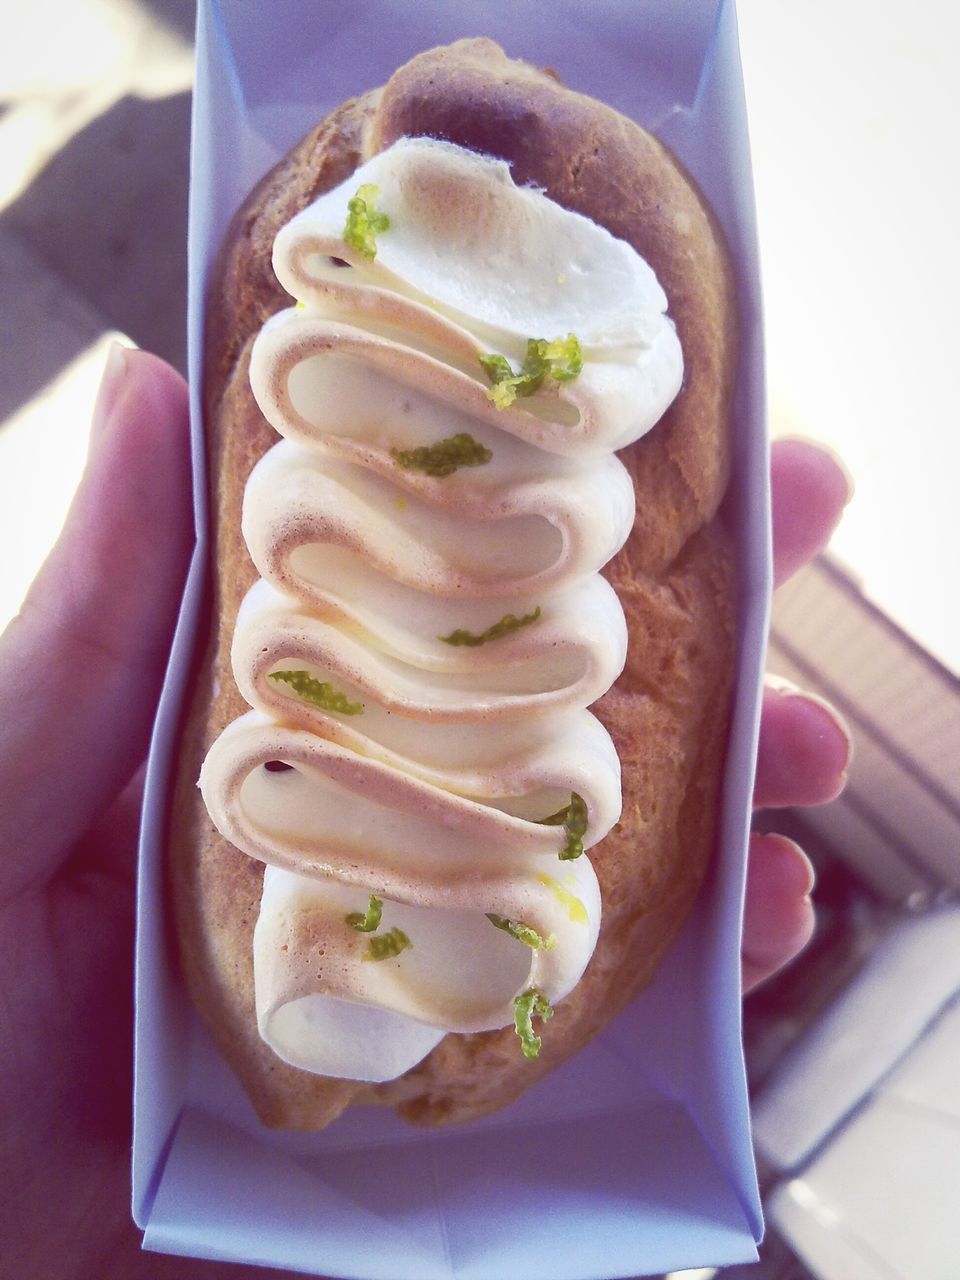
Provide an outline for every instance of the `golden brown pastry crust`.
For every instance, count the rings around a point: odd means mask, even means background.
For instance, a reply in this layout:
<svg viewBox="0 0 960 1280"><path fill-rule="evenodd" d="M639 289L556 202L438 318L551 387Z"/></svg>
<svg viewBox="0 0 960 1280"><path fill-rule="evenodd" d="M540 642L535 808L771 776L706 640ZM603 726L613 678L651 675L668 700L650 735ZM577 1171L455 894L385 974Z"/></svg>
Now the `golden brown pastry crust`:
<svg viewBox="0 0 960 1280"><path fill-rule="evenodd" d="M415 1123L458 1123L503 1106L584 1044L648 983L693 902L712 846L732 672L734 584L730 556L714 517L726 484L737 345L733 284L720 230L689 178L654 138L609 108L563 88L551 74L508 59L491 40L476 39L429 51L400 69L384 88L347 103L313 131L257 186L232 221L214 277L207 310L204 394L214 567L211 630L185 719L181 760L171 816L170 884L184 973L194 1001L265 1123L317 1129L354 1100L390 1104ZM513 1029L445 1039L424 1062L396 1082L370 1087L317 1077L283 1064L258 1038L253 1003L252 933L258 911L263 867L227 844L214 829L195 786L202 758L221 728L248 709L233 684L229 655L238 604L256 576L240 534L240 507L248 471L276 438L252 399L247 376L250 345L266 317L289 303L270 269L272 242L279 228L318 194L344 180L363 159L405 134L437 136L508 159L516 180L541 185L556 202L591 217L634 245L653 267L664 287L685 353L685 387L656 429L620 455L634 478L638 513L630 540L606 570L624 605L631 639L627 670L594 710L612 734L623 764L624 810L619 826L590 854L601 884L604 907L600 941L586 975L549 1024L538 1061L522 1058Z"/></svg>

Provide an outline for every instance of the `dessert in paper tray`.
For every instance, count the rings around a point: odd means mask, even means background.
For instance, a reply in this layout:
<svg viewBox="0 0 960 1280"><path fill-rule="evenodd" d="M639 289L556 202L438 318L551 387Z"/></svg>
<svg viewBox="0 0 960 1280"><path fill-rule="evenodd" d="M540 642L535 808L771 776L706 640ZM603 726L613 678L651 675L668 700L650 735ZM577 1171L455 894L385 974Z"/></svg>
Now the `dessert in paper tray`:
<svg viewBox="0 0 960 1280"><path fill-rule="evenodd" d="M195 1001L266 1123L320 1128L352 1102L385 1102L419 1123L461 1122L503 1106L600 1030L648 981L691 906L712 846L732 668L733 569L715 516L727 475L736 339L729 268L716 222L668 152L633 123L478 39L424 54L320 125L258 187L233 222L210 298L205 397L215 516L215 628L188 718L173 833L172 876L184 967Z"/></svg>

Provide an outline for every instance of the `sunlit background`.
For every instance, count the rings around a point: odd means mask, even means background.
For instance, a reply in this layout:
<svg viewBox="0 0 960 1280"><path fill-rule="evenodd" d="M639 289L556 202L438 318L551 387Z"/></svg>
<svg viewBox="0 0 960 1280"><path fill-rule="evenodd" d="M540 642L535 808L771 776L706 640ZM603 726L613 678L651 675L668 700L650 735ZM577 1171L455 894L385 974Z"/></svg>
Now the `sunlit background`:
<svg viewBox="0 0 960 1280"><path fill-rule="evenodd" d="M922 0L910 5L820 0L742 0L738 6L758 199L767 320L772 427L776 431L812 434L837 446L857 480L857 498L835 539L835 548L873 598L952 668L960 671L960 607L957 602L955 559L960 543L960 386L957 379L960 279L960 135L957 87L960 68L960 9L942 0Z"/></svg>
<svg viewBox="0 0 960 1280"><path fill-rule="evenodd" d="M16 612L26 588L57 535L83 465L90 413L106 351L118 331L183 365L185 231L189 90L192 80L192 4L130 0L34 0L6 22L0 49L0 543L0 628Z"/></svg>
<svg viewBox="0 0 960 1280"><path fill-rule="evenodd" d="M800 833L819 855L822 937L843 936L842 958L822 944L802 977L748 1008L748 1042L761 1122L776 1108L775 1050L814 1030L842 1004L841 980L869 980L865 955L942 920L959 887L960 625L956 563L960 542L960 357L960 202L957 85L960 80L960 9L938 0L893 6L864 0L741 0L738 5L756 177L765 295L772 432L811 435L834 446L856 478L857 495L834 542L834 555L781 610L772 648L787 672L843 701L857 736L858 763L848 803ZM106 348L120 334L183 365L185 234L192 15L191 0L30 0L5 27L0 66L0 627L15 613L28 583L55 538L83 465L90 412ZM823 1199L814 1165L777 1164L773 1137L764 1156L783 1208L758 1280L916 1280L960 1275L960 1242L927 1224L911 1238L901 1198L893 1215L880 1200L864 1251L824 1244L846 1211ZM939 1064L960 1054L955 988L944 985L928 1009L930 1023L953 1001L953 1022L938 1022L942 1055L897 1099L950 1122L919 1137L882 1127L877 1159L894 1131L905 1169L930 1206L938 1184L957 1185L959 1101ZM870 1162L875 1136L859 1146L843 1178L857 1179ZM810 657L827 632L838 634L841 656ZM895 684L899 672L902 692L871 701L874 686ZM916 1004L917 976L898 996ZM810 985L826 993L811 1004ZM884 664L869 662L886 645Z"/></svg>
<svg viewBox="0 0 960 1280"><path fill-rule="evenodd" d="M765 283L772 429L814 435L839 449L857 479L857 498L836 538L835 550L876 601L954 671L960 670L960 608L953 588L955 555L960 544L958 378L960 270L956 107L960 11L942 0L919 0L908 9L862 1L742 0L738 5L754 154ZM166 264L149 258L150 236L118 246L125 255L116 288L130 291L122 307L101 315L97 307L116 295L105 280L89 286L88 271L109 271L106 261L65 264L72 251L89 253L89 239L70 239L73 216L127 223L134 191L77 188L62 207L27 198L32 184L66 147L87 135L98 150L73 160L81 184L86 161L113 162L118 184L128 177L131 150L161 178L168 165L175 197L184 193L186 98L192 75L189 0L33 0L8 24L0 50L0 226L4 386L0 399L0 537L15 532L18 554L0 568L0 619L8 618L54 534L83 456L82 436L105 334L121 315L148 321L133 338L163 337L164 353L177 357L172 326L181 322L182 307L162 318L139 316L133 296L151 278L151 306ZM167 190L165 205L144 210L166 255L171 214L181 228L184 211ZM96 127L113 113L118 125L96 137ZM166 287L183 290L176 275Z"/></svg>

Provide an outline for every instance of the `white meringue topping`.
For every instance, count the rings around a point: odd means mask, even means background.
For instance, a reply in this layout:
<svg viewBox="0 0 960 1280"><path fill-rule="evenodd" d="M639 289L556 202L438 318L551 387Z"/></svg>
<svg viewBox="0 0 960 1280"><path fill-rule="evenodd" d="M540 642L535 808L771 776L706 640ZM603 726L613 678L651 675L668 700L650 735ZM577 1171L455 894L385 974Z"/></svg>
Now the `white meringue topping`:
<svg viewBox="0 0 960 1280"><path fill-rule="evenodd" d="M586 709L616 681L625 660L626 629L621 606L599 571L625 542L633 523L633 487L613 452L653 426L679 388L683 364L664 295L651 270L629 246L535 190L515 187L506 164L443 143L407 138L291 220L276 238L274 270L299 303L266 323L251 355L251 386L265 416L284 438L256 465L246 488L242 531L261 577L240 608L233 648L234 676L252 711L226 729L208 753L199 781L212 819L228 841L268 864L254 946L257 1017L261 1035L284 1060L317 1073L369 1081L392 1079L420 1061L447 1031L481 1031L511 1024L516 998L532 988L556 1003L577 983L597 942L601 897L588 855L574 857L564 826L544 822L578 797L587 809L586 850L603 837L620 817L619 765L609 735ZM519 366L529 340L571 334L583 345L584 369L572 382L546 378L535 393L502 410L492 404L480 355L500 354ZM389 218L370 261L343 239L349 202L364 183L378 188L376 208ZM455 436L471 438L475 460L434 475L404 459ZM372 895L382 901L382 921L373 933L359 932L346 917L363 914ZM370 938L405 937L397 953L373 959Z"/></svg>

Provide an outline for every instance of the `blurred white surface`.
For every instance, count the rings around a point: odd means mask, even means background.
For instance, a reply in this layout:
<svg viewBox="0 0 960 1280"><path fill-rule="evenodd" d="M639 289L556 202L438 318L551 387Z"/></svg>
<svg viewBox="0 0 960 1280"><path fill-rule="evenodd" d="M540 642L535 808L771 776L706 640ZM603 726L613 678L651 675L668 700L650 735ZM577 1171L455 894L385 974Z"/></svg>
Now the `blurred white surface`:
<svg viewBox="0 0 960 1280"><path fill-rule="evenodd" d="M0 538L0 630L17 611L28 586L58 534L84 465L91 412L107 348L117 333L92 300L70 286L44 257L44 244L33 245L13 215L16 204L49 163L83 131L128 94L143 102L184 92L193 81L191 45L140 0L34 0L7 24L0 47L0 291ZM87 175L104 221L123 199L124 173L115 169L117 155L100 153L88 164ZM144 154L141 163L163 172L185 161L186 135L183 155ZM104 275L116 269L106 257L93 267ZM150 259L149 234L146 227L141 252L145 263ZM157 239L163 241L164 228L156 228Z"/></svg>
<svg viewBox="0 0 960 1280"><path fill-rule="evenodd" d="M960 1217L957 1212L957 1188L960 1184L960 1105L957 1064L960 1059L960 1002L955 1002L851 1121L800 1176L784 1184L768 1202L768 1218L822 1280L955 1280L960 1270Z"/></svg>
<svg viewBox="0 0 960 1280"><path fill-rule="evenodd" d="M753 1109L754 1145L767 1163L783 1174L797 1170L877 1088L887 1089L891 1072L899 1068L940 1013L960 994L960 907L951 907L906 920L893 929L856 978L781 1064L772 1082L756 1097ZM924 1049L923 1074L916 1077L918 1089L934 1090L934 1082L943 1078L944 1086L937 1095L946 1110L960 1110L960 1075L954 1058L952 1090L947 1084L948 1066L937 1059L939 1040ZM842 1133L835 1141L846 1141Z"/></svg>
<svg viewBox="0 0 960 1280"><path fill-rule="evenodd" d="M916 0L908 6L880 5L870 0L805 0L738 0L763 262L772 427L776 433L809 435L828 442L842 454L857 482L857 493L832 546L862 581L867 594L954 671L960 671L960 608L952 584L960 530L957 478L960 473L960 385L955 374L960 334L955 300L960 292L960 115L955 94L960 70L960 9L944 0Z"/></svg>
<svg viewBox="0 0 960 1280"><path fill-rule="evenodd" d="M870 958L858 976L790 1054L753 1106L756 1149L782 1177L766 1201L768 1221L821 1280L955 1280L960 1271L960 1215L956 1214L960 1164L960 907L949 907L900 924Z"/></svg>
<svg viewBox="0 0 960 1280"><path fill-rule="evenodd" d="M915 0L908 13L860 0L837 5L825 0L738 0L753 147L765 282L772 417L775 430L815 435L841 451L858 481L858 494L835 540L835 548L876 601L951 668L960 671L960 604L940 583L951 581L954 550L960 543L960 505L953 497L960 465L955 356L960 338L954 301L960 290L960 183L956 182L960 137L954 90L960 58L960 11L942 0ZM20 12L0 50L0 96L9 106L0 121L0 207L16 198L59 147L124 94L158 98L184 90L190 79L190 46L147 5L128 0L38 0ZM7 466L0 480L0 504L24 482L16 466ZM61 471L68 490L76 470L48 456L45 467ZM20 525L18 545L32 564L30 528ZM10 613L10 591L0 602L0 617Z"/></svg>
<svg viewBox="0 0 960 1280"><path fill-rule="evenodd" d="M0 421L0 546L10 550L0 558L0 631L17 611L28 586L57 537L85 463L91 411L110 341L120 337L81 299L72 294L26 245L0 229L1 279L4 301L0 322L0 339L5 361L15 355L27 362L36 357L35 342L42 348L43 369L57 371L40 391Z"/></svg>

